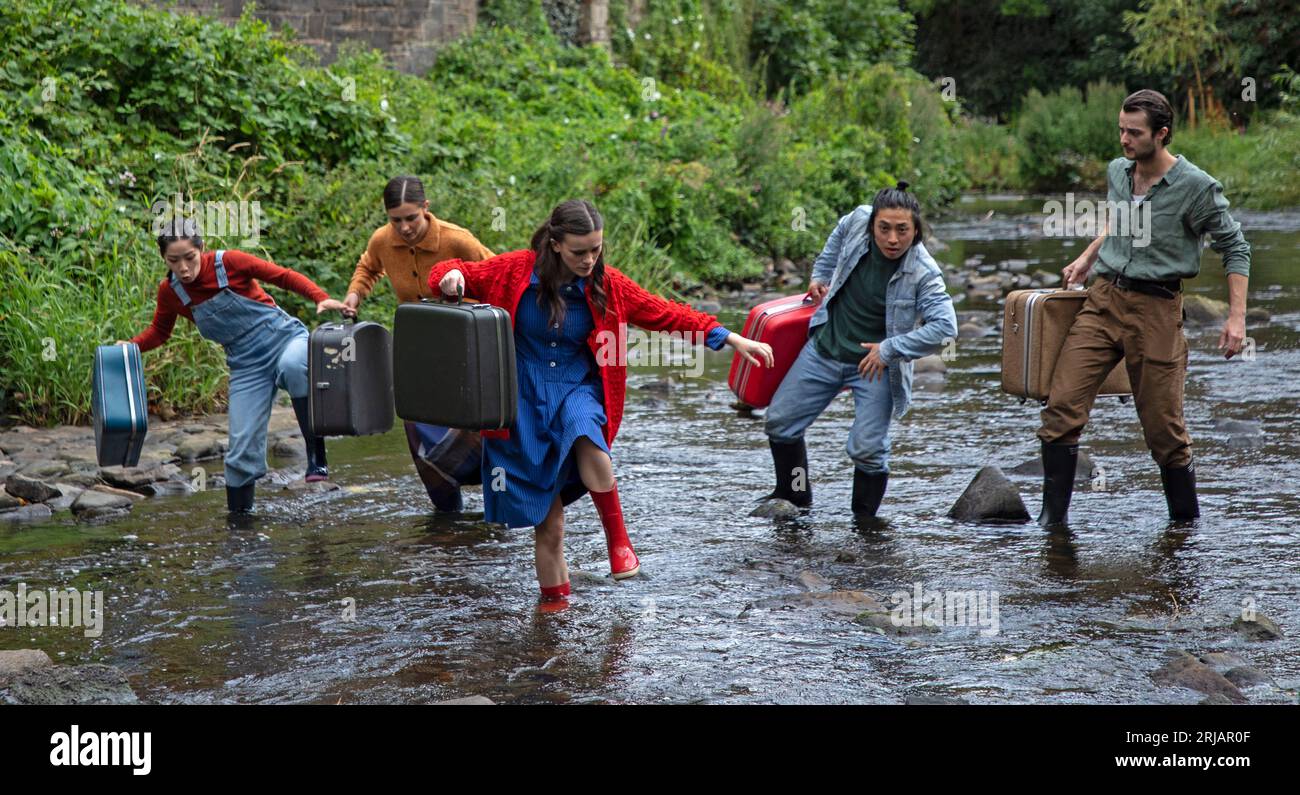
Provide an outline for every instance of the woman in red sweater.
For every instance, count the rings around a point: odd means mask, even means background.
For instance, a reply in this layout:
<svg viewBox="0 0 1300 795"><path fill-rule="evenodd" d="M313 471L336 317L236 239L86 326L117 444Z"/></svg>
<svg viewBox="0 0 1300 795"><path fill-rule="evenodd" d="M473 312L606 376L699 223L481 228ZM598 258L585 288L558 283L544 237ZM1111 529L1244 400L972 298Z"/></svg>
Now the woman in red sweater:
<svg viewBox="0 0 1300 795"><path fill-rule="evenodd" d="M193 221L179 220L169 223L158 237L159 250L171 273L158 285L156 310L151 327L132 339L144 352L160 346L169 339L178 315L193 321L203 337L223 345L229 368L229 441L225 469L228 510L244 514L252 509L256 479L266 473L266 443L267 427L277 388L288 390L307 448L309 481L327 478L324 440L311 433L308 411L307 330L302 322L286 314L258 284L258 278L295 292L316 303L318 314L330 309L351 312L343 303L332 299L308 277L237 250L207 251Z"/></svg>
<svg viewBox="0 0 1300 795"><path fill-rule="evenodd" d="M433 267L428 283L445 295L469 293L510 313L514 331L519 392L519 415L504 439L484 431L482 471L486 520L514 527L533 526L536 532L535 561L543 602L563 603L571 590L563 548L563 507L590 491L604 527L613 578L622 579L639 573L639 562L626 533L609 451L621 421L626 385L626 332L628 323L648 330L694 332L714 350L730 345L754 364L772 365L771 347L729 332L713 317L654 295L603 261L603 218L588 201L574 200L561 203L533 236L530 249L506 253L476 263L450 259Z"/></svg>

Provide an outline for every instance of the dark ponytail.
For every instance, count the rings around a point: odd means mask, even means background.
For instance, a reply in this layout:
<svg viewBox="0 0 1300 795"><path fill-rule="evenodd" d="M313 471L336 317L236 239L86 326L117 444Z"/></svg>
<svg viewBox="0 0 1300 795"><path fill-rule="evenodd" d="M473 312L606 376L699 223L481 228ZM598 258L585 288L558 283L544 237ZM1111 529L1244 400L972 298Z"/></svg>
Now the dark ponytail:
<svg viewBox="0 0 1300 795"><path fill-rule="evenodd" d="M540 281L538 299L539 306L549 305L551 324L562 324L565 313L565 303L559 292L560 285L565 279L568 271L559 253L552 249L551 242L561 243L567 235L585 235L603 229L603 218L594 205L587 201L574 199L563 202L554 208L548 220L539 226L533 235L530 244L536 254L535 269ZM606 295L603 287L605 263L603 245L590 277L593 301L603 314L606 308Z"/></svg>
<svg viewBox="0 0 1300 795"><path fill-rule="evenodd" d="M390 210L406 203L422 204L427 200L422 182L415 176L402 175L392 178L387 184L383 193L383 198L385 210Z"/></svg>
<svg viewBox="0 0 1300 795"><path fill-rule="evenodd" d="M874 235L874 224L878 211L884 209L903 209L908 210L912 213L914 229L914 237L910 249L923 241L923 223L920 204L912 193L907 192L909 182L899 180L894 188L884 188L877 192L871 203L872 209L869 219L867 232L869 236Z"/></svg>

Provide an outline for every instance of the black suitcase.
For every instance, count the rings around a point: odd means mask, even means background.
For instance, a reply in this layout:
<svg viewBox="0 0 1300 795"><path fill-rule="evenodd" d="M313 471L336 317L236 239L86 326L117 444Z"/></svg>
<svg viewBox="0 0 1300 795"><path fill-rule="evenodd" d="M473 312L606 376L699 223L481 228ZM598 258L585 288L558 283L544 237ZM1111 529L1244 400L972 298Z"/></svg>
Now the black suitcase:
<svg viewBox="0 0 1300 795"><path fill-rule="evenodd" d="M388 330L377 322L350 322L322 324L312 331L309 340L310 423L313 433L322 436L350 436L383 433L391 429L394 421L393 410L392 343Z"/></svg>
<svg viewBox="0 0 1300 795"><path fill-rule="evenodd" d="M98 346L95 352L92 376L92 413L97 459L100 466L135 467L138 463L148 427L147 398L140 350L136 344Z"/></svg>
<svg viewBox="0 0 1300 795"><path fill-rule="evenodd" d="M475 430L508 428L515 421L517 412L517 388L514 340L509 314L499 307L475 303L436 303L424 299L418 303L403 303L397 307L394 323L394 389L397 415L405 420Z"/></svg>

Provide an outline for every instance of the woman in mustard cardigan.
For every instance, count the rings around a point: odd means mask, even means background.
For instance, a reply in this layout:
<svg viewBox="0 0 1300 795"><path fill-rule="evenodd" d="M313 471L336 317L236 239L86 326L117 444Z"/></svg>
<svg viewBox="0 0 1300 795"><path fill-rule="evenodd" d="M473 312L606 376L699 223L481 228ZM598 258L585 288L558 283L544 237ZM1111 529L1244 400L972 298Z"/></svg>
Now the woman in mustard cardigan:
<svg viewBox="0 0 1300 795"><path fill-rule="evenodd" d="M389 222L374 232L357 264L344 303L354 311L371 292L378 280L387 276L399 302L415 302L435 295L427 286L428 274L436 262L454 258L473 262L491 257L492 253L468 230L431 215L422 182L414 176L398 176L389 181L383 192L383 201ZM430 499L437 510L457 513L463 506L460 486L480 483L481 441L477 432L412 422L404 422L410 453Z"/></svg>

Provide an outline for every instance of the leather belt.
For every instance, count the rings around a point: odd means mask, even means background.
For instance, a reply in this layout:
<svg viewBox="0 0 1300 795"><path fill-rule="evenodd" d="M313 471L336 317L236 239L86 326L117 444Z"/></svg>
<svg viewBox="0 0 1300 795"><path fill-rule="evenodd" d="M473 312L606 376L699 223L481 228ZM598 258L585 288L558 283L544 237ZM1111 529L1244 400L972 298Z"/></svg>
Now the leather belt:
<svg viewBox="0 0 1300 795"><path fill-rule="evenodd" d="M1169 299L1176 297L1181 291L1181 280L1158 281L1134 279L1118 274L1104 274L1104 278L1108 279L1119 289L1128 290L1158 297Z"/></svg>

